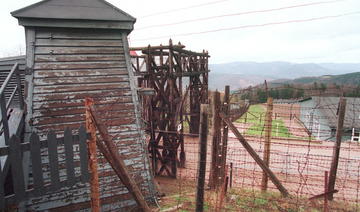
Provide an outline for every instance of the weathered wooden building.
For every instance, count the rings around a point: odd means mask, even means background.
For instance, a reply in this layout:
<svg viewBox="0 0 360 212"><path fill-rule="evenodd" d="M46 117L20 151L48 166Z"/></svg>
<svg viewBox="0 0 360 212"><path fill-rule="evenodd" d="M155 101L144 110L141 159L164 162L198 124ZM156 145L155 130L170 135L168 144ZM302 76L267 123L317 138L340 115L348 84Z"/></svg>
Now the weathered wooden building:
<svg viewBox="0 0 360 212"><path fill-rule="evenodd" d="M127 36L132 30L136 19L103 0L46 0L13 12L12 15L19 20L19 24L25 27L26 42L25 89L26 115L25 140L31 132L35 132L44 138L49 130L53 130L60 135L66 127L77 129L85 121L84 102L85 97L91 97L95 100L95 104L110 132L133 177L147 200L152 201L155 195L143 131L141 127L137 90L131 67ZM29 198L22 204L26 209L39 211L57 209L67 211L90 209L89 197L90 189L88 184L77 183L73 186L63 187L54 193L44 193L37 197ZM101 205L103 211L121 211L125 208L135 206L135 202L104 158L99 154L99 165ZM58 149L59 159L60 178L66 178L66 172L64 164L66 159L63 149ZM50 181L49 166L48 161L44 161L43 174L45 182ZM33 174L25 172L29 178L27 182L31 186ZM25 164L31 166L29 158L24 155ZM41 157L46 157L48 151L41 151Z"/></svg>

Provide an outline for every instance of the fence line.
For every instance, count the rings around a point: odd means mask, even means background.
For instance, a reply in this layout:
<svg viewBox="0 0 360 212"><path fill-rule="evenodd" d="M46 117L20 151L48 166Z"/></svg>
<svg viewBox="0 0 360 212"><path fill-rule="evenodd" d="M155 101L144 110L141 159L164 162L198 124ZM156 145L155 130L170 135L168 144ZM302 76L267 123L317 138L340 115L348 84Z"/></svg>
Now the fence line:
<svg viewBox="0 0 360 212"><path fill-rule="evenodd" d="M0 148L0 161L8 160L11 168L11 176L12 180L9 182L6 181L7 175L3 172L0 173L0 201L1 199L0 209L5 209L8 205L17 204L27 199L43 195L47 193L55 192L63 187L70 187L79 182L85 183L89 181L88 164L88 157L86 140L88 136L85 129L82 125L78 131L78 135L73 135L70 129L65 129L64 133L64 137L57 138L54 132L50 131L47 136L47 140L40 141L39 137L36 133L32 133L28 142L24 143L20 143L20 139L15 135L12 136L8 146ZM29 185L25 185L22 158L23 152L30 151L31 158L32 176ZM59 158L60 149L64 149L65 157L66 180L59 170L60 165ZM48 168L50 171L50 180L45 173L45 172ZM75 162L74 157L74 153L78 154L79 160ZM49 168L44 167L44 161L49 161ZM9 183L10 186L12 181L12 188L5 188L5 183ZM48 152L48 156L40 155L44 150Z"/></svg>

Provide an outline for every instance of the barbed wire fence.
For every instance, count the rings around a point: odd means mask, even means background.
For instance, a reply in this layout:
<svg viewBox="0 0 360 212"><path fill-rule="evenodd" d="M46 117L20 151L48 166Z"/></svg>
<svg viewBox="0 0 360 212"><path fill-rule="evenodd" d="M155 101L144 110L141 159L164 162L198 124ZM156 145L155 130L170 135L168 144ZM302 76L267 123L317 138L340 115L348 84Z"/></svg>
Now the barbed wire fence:
<svg viewBox="0 0 360 212"><path fill-rule="evenodd" d="M332 164L335 141L336 127L333 122L337 120L337 116L340 98L328 97L314 97L312 106L307 103L273 104L270 154L269 167L289 193L290 197L283 197L274 184L269 182L266 192L262 192L262 179L263 171L237 139L233 132L229 131L227 149L225 175L224 182L214 189L205 188L204 211L309 211L313 210L328 211L360 211L359 199L360 180L360 146L356 138L358 127L357 121L360 110L360 103L354 98L348 98L336 178L335 191L329 191L334 194L334 200L328 202L323 200L327 193L328 180L327 176ZM199 139L195 137L186 137L185 141L186 163L184 168L178 168L178 174L176 179L171 179L164 177L156 177L158 188L165 196L160 199L161 211L179 210L186 211L194 211L196 203L196 185L200 150L199 145ZM264 154L265 146L265 131L268 127L265 120L267 104L251 105L246 114L233 122L237 129L260 157ZM211 140L213 135L209 132L206 165L206 185L208 185L211 173L212 144ZM319 112L318 110L326 110L325 114Z"/></svg>

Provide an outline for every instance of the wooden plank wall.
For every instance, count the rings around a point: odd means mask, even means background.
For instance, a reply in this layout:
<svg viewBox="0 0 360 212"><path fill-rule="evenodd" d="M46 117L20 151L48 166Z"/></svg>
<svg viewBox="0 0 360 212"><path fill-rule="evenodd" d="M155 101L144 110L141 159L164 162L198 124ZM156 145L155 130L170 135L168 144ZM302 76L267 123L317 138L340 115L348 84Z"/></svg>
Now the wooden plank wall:
<svg viewBox="0 0 360 212"><path fill-rule="evenodd" d="M33 96L32 107L31 128L41 136L45 136L48 130L54 130L59 136L66 127L73 129L78 127L85 121L84 97L93 97L97 108L101 113L102 117L115 141L118 149L125 158L125 162L145 196L150 199L153 195L153 188L142 130L139 124L139 116L134 95L136 91L130 75L130 66L126 59L129 53L124 50L128 42L123 40L124 32L115 30L65 29L43 28L35 30L35 51L32 88ZM99 156L100 187L101 198L105 198L103 202L103 210L117 210L135 203L104 158ZM77 210L91 206L86 203L89 199L89 186L77 185L55 194L45 195L39 198L31 199L26 207L37 210L43 210L60 207L64 210ZM64 166L59 166L60 179L67 174L65 167L72 164L66 164L64 152L69 150L64 149L59 150L58 161ZM49 170L43 174L49 178ZM42 152L44 156L48 152ZM110 199L105 199L114 196Z"/></svg>

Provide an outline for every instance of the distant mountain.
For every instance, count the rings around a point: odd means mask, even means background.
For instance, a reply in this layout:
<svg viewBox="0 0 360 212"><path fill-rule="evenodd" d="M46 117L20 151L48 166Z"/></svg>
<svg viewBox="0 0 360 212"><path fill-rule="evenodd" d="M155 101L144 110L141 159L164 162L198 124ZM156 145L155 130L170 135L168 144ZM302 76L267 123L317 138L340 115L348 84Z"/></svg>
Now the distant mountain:
<svg viewBox="0 0 360 212"><path fill-rule="evenodd" d="M230 85L231 89L244 88L244 87L253 86L264 82L264 80L271 81L269 80L286 79L294 79L304 77L316 77L326 75L336 75L356 72L360 72L360 63L321 63L317 64L313 63L305 63L273 62L260 63L254 62L232 62L234 63L214 64L210 64L209 67L211 71L209 77L209 88L213 90L216 89L223 90L225 85Z"/></svg>

